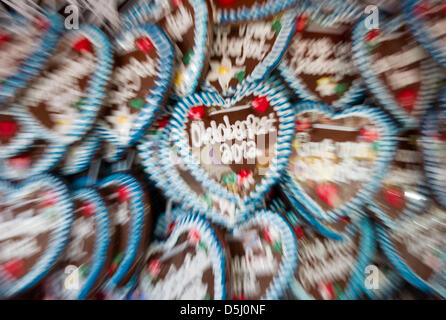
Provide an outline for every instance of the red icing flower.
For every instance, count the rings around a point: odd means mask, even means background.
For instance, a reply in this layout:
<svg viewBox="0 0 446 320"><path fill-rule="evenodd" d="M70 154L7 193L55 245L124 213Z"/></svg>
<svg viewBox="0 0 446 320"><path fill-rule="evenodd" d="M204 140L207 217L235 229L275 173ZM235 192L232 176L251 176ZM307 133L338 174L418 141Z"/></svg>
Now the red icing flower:
<svg viewBox="0 0 446 320"><path fill-rule="evenodd" d="M16 122L10 121L1 121L0 124L0 140L7 140L14 136L16 133L18 129L18 125Z"/></svg>
<svg viewBox="0 0 446 320"><path fill-rule="evenodd" d="M24 275L25 270L25 263L23 259L12 259L5 263L1 266L4 272L10 276L16 279Z"/></svg>
<svg viewBox="0 0 446 320"><path fill-rule="evenodd" d="M47 30L49 29L51 25L49 21L49 20L42 16L38 16L34 21L34 25L38 28L42 30Z"/></svg>
<svg viewBox="0 0 446 320"><path fill-rule="evenodd" d="M82 37L74 43L73 47L76 51L81 52L87 52L92 53L93 51L93 47L91 42L88 38L84 37Z"/></svg>
<svg viewBox="0 0 446 320"><path fill-rule="evenodd" d="M365 141L368 142L373 142L379 138L379 134L377 130L375 129L362 129L360 133L360 137Z"/></svg>
<svg viewBox="0 0 446 320"><path fill-rule="evenodd" d="M142 37L137 39L136 38L135 43L136 47L142 52L144 53L148 53L152 50L154 46L151 40L147 37Z"/></svg>
<svg viewBox="0 0 446 320"><path fill-rule="evenodd" d="M172 2L175 7L179 7L183 2L183 0L172 0Z"/></svg>
<svg viewBox="0 0 446 320"><path fill-rule="evenodd" d="M252 104L255 110L259 112L260 113L264 113L267 109L269 106L269 102L267 98L263 96L261 97L257 97L253 99Z"/></svg>
<svg viewBox="0 0 446 320"><path fill-rule="evenodd" d="M335 296L334 289L331 283L327 282L321 282L319 286L319 292L323 299L326 300L333 300Z"/></svg>
<svg viewBox="0 0 446 320"><path fill-rule="evenodd" d="M315 190L317 195L329 206L331 207L335 207L338 201L339 197L339 191L337 186L333 184L329 183L324 183L326 184L321 184L317 186Z"/></svg>
<svg viewBox="0 0 446 320"><path fill-rule="evenodd" d="M349 224L350 222L350 218L346 217L341 217L340 216L339 221L345 224Z"/></svg>
<svg viewBox="0 0 446 320"><path fill-rule="evenodd" d="M195 120L199 120L203 118L205 111L205 110L204 106L200 106L202 105L198 106L195 106L191 108L190 109L188 115L191 119Z"/></svg>
<svg viewBox="0 0 446 320"><path fill-rule="evenodd" d="M370 42L371 41L380 35L380 31L378 29L374 29L370 31L366 34L365 38L366 42Z"/></svg>
<svg viewBox="0 0 446 320"><path fill-rule="evenodd" d="M169 225L168 230L168 234L171 234L176 225L176 222L173 222Z"/></svg>
<svg viewBox="0 0 446 320"><path fill-rule="evenodd" d="M232 298L232 300L246 300L245 296L242 294L238 295L234 295Z"/></svg>
<svg viewBox="0 0 446 320"><path fill-rule="evenodd" d="M266 229L263 229L263 233L264 237L265 238L267 242L272 243L273 241L272 237L271 236L268 228L264 228Z"/></svg>
<svg viewBox="0 0 446 320"><path fill-rule="evenodd" d="M166 127L170 119L170 117L166 117L161 119L158 121L158 129L162 129Z"/></svg>
<svg viewBox="0 0 446 320"><path fill-rule="evenodd" d="M223 7L229 7L236 3L239 0L218 0L219 4Z"/></svg>
<svg viewBox="0 0 446 320"><path fill-rule="evenodd" d="M94 215L95 211L95 208L93 204L91 203L84 203L81 208L81 212L84 217L88 218Z"/></svg>
<svg viewBox="0 0 446 320"><path fill-rule="evenodd" d="M404 191L399 188L395 187L390 187L392 188L387 188L383 190L383 196L386 202L391 206L400 210L402 210L405 206L405 198Z"/></svg>
<svg viewBox="0 0 446 320"><path fill-rule="evenodd" d="M52 206L56 203L57 199L57 197L53 191L48 191L44 193L43 198L41 205L42 208L46 208Z"/></svg>
<svg viewBox="0 0 446 320"><path fill-rule="evenodd" d="M21 156L17 156L10 159L8 161L9 166L15 169L20 170L24 170L29 169L32 163L32 157L29 155L19 155Z"/></svg>
<svg viewBox="0 0 446 320"><path fill-rule="evenodd" d="M307 17L300 15L302 16L297 17L295 25L295 32L298 33L302 32L305 29L308 19Z"/></svg>
<svg viewBox="0 0 446 320"><path fill-rule="evenodd" d="M147 270L150 274L152 277L156 277L159 273L161 269L161 264L158 259L153 259L149 264L147 268Z"/></svg>
<svg viewBox="0 0 446 320"><path fill-rule="evenodd" d="M10 41L11 39L9 35L7 34L0 34L0 48L6 43Z"/></svg>
<svg viewBox="0 0 446 320"><path fill-rule="evenodd" d="M304 237L305 233L303 226L297 226L295 229L295 233L298 239L300 239Z"/></svg>
<svg viewBox="0 0 446 320"><path fill-rule="evenodd" d="M414 89L410 89L412 90L407 90L402 92L397 95L397 100L404 108L408 113L412 112L415 106L418 96L418 91Z"/></svg>
<svg viewBox="0 0 446 320"><path fill-rule="evenodd" d="M129 190L127 186L122 186L118 188L116 192L117 192L117 195L120 202L125 202L130 200L130 194Z"/></svg>
<svg viewBox="0 0 446 320"><path fill-rule="evenodd" d="M200 241L200 235L198 231L194 229L193 229L189 231L188 236L188 240L189 240L194 243L196 244L197 243Z"/></svg>
<svg viewBox="0 0 446 320"><path fill-rule="evenodd" d="M296 130L300 132L304 132L308 129L311 128L311 123L307 120L296 120L295 124L296 126Z"/></svg>

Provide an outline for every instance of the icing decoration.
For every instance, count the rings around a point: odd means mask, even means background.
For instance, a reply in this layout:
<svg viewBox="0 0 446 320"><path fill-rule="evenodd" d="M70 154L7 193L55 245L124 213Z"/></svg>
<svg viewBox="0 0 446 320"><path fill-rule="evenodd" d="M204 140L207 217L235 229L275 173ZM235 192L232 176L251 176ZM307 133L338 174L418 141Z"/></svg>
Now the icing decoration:
<svg viewBox="0 0 446 320"><path fill-rule="evenodd" d="M111 78L111 89L106 103L107 107L103 117L99 122L99 130L104 139L123 148L133 145L140 137L154 119L156 113L165 100L172 74L173 60L173 51L168 39L159 28L151 24L124 30L115 41L116 52L114 69Z"/></svg>
<svg viewBox="0 0 446 320"><path fill-rule="evenodd" d="M210 0L210 5L212 9L213 17L214 22L221 24L231 23L248 22L263 19L278 14L287 9L294 7L299 2L296 0L285 0L281 1L265 0L256 1L246 0Z"/></svg>
<svg viewBox="0 0 446 320"><path fill-rule="evenodd" d="M208 15L208 6L205 0L176 0L172 1L156 0L150 2L144 1L140 1L124 13L123 21L127 27L136 26L148 22L156 23L166 34L171 39L175 52L175 65L176 75L174 76L173 95L177 98L185 97L195 92L195 91L202 79L202 75L206 74L209 48L212 38L212 20Z"/></svg>
<svg viewBox="0 0 446 320"><path fill-rule="evenodd" d="M445 43L446 33L444 32L445 28L446 17L444 7L444 3L441 1L425 0L403 0L401 5L402 11L402 15L408 27L416 39L425 50L440 64L444 67L446 67L446 48Z"/></svg>
<svg viewBox="0 0 446 320"><path fill-rule="evenodd" d="M294 33L287 51L278 69L290 87L300 99L326 103L336 108L344 108L352 105L363 97L364 91L359 73L352 60L351 26L347 25L335 27L321 27L315 24L309 23L300 30ZM299 24L300 16L295 24Z"/></svg>
<svg viewBox="0 0 446 320"><path fill-rule="evenodd" d="M353 0L346 0L342 1L334 0L302 0L297 9L298 13L311 21L325 27L331 27L343 24L353 23L363 17L364 11L364 7L361 1Z"/></svg>
<svg viewBox="0 0 446 320"><path fill-rule="evenodd" d="M25 181L10 191L6 190L6 197L2 199L0 222L0 298L5 299L11 298L31 288L41 281L54 265L62 253L66 245L73 220L72 205L66 186L58 179L49 175L39 175ZM54 201L47 206L41 206L49 193ZM0 184L0 193L4 193L4 184Z"/></svg>
<svg viewBox="0 0 446 320"><path fill-rule="evenodd" d="M178 148L180 154L190 174L208 190L212 193L237 203L259 203L275 182L288 160L290 141L293 133L294 123L294 114L283 91L284 87L272 81L262 84L253 84L245 88L242 93L224 101L218 94L209 93L195 94L181 101L175 108L171 122L173 142ZM204 106L206 112L201 120L193 120L186 116L191 108L197 105ZM270 105L262 114L252 107L253 100L260 97L265 97ZM248 178L241 180L236 177L242 169L253 174Z"/></svg>
<svg viewBox="0 0 446 320"><path fill-rule="evenodd" d="M282 188L288 190L287 195L294 206L301 206L310 214L323 221L335 221L341 217L356 217L364 214L362 207L378 189L391 160L396 144L395 129L390 118L377 109L365 106L356 106L341 112L334 112L325 105L311 102L303 102L296 105L297 119L311 122L311 127L305 132L296 132L293 143L292 153L286 174L282 180ZM377 131L377 140L370 141L369 134L364 135L363 129L373 132Z"/></svg>
<svg viewBox="0 0 446 320"><path fill-rule="evenodd" d="M70 144L79 140L88 132L95 121L103 101L106 85L111 69L111 49L107 39L97 28L90 26L85 26L80 29L67 32L60 41L54 54L49 60L45 70L37 81L26 90L23 97L19 99L17 116L21 117L23 121L31 125L35 131L40 131L42 137L55 143L64 144ZM92 52L89 51L89 42L92 47Z"/></svg>
<svg viewBox="0 0 446 320"><path fill-rule="evenodd" d="M388 172L383 178L380 189L375 193L374 200L368 204L368 208L389 228L395 228L402 219L414 214L419 214L423 212L429 196L427 187L423 171L423 163L421 151L419 144L420 134L418 130L410 130L401 133L398 138L398 145L392 163L389 168Z"/></svg>
<svg viewBox="0 0 446 320"><path fill-rule="evenodd" d="M166 241L153 243L150 247L147 256L147 264L141 273L139 284L141 295L140 299L173 300L224 300L226 296L225 277L225 255L214 231L206 221L196 215L187 215L177 220L172 232ZM191 239L188 235L192 235Z"/></svg>
<svg viewBox="0 0 446 320"><path fill-rule="evenodd" d="M399 123L406 127L413 127L417 125L425 111L435 100L437 92L437 82L440 76L437 66L415 40L401 19L398 17L391 20L382 21L382 26L379 33L368 43L365 34L370 38L370 32L375 33L367 30L362 22L358 23L353 32L353 56L356 64L366 84L377 100Z"/></svg>
<svg viewBox="0 0 446 320"><path fill-rule="evenodd" d="M378 238L385 254L402 276L410 283L419 289L427 293L438 293L442 298L446 297L445 277L444 272L446 265L446 215L444 210L437 206L434 202L430 202L423 214L401 222L397 228L393 230L388 230L383 227L378 227Z"/></svg>
<svg viewBox="0 0 446 320"><path fill-rule="evenodd" d="M100 195L94 189L80 189L74 195L74 222L67 248L62 256L61 261L56 270L51 273L43 283L46 299L58 299L71 300L76 299L81 300L93 297L105 278L107 267L107 258L110 254L111 248L111 231L110 219L108 215L106 206ZM68 275L66 271L72 271Z"/></svg>
<svg viewBox="0 0 446 320"><path fill-rule="evenodd" d="M47 11L46 15L40 18L42 22L46 21L47 28L42 28L35 24L19 16L13 15L14 23L2 22L2 32L0 36L0 108L11 102L22 89L28 86L29 82L39 75L47 60L53 52L62 31L63 23L61 17L56 13Z"/></svg>
<svg viewBox="0 0 446 320"><path fill-rule="evenodd" d="M231 96L243 87L254 82L259 82L265 78L276 66L284 54L294 29L295 12L292 9L277 16L262 20L248 22L240 24L219 25L214 28L214 39L210 56L210 69L206 77L204 85L204 90L217 92L224 96ZM280 23L280 29L277 33L277 23Z"/></svg>
<svg viewBox="0 0 446 320"><path fill-rule="evenodd" d="M294 270L297 266L297 258L298 250L293 232L285 220L275 213L267 211L261 211L233 229L231 234L226 235L226 240L228 244L231 256L231 289L230 298L237 300L243 299L252 300L264 299L269 300L280 299L292 278Z"/></svg>

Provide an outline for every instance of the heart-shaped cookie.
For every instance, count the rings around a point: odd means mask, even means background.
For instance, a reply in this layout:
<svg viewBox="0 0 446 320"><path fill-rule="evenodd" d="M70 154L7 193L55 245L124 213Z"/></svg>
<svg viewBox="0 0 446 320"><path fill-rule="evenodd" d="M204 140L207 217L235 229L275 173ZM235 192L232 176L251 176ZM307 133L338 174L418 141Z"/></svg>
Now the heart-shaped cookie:
<svg viewBox="0 0 446 320"><path fill-rule="evenodd" d="M280 1L270 0L258 0L254 1L250 0L208 0L212 9L213 18L214 22L221 24L232 23L247 22L267 18L294 6L300 1L296 0L284 0Z"/></svg>
<svg viewBox="0 0 446 320"><path fill-rule="evenodd" d="M294 29L295 10L290 10L264 20L247 22L240 24L219 25L215 26L214 33L214 39L210 56L210 68L205 80L204 89L209 91L217 92L223 96L230 96L250 83L262 81L275 67L280 61L287 47Z"/></svg>
<svg viewBox="0 0 446 320"><path fill-rule="evenodd" d="M231 233L225 236L231 253L231 282L232 292L228 293L230 299L237 300L273 300L281 298L290 282L297 264L298 249L296 243L296 239L290 227L282 217L276 213L262 210L233 229Z"/></svg>
<svg viewBox="0 0 446 320"><path fill-rule="evenodd" d="M383 177L379 191L374 195L374 200L369 202L368 207L378 219L382 221L386 227L391 228L396 227L400 219L406 218L408 215L421 213L425 208L429 195L427 184L426 185L423 169L423 158L419 144L420 138L420 132L417 130L408 130L401 133L398 138L398 145L392 163L389 168L388 173Z"/></svg>
<svg viewBox="0 0 446 320"><path fill-rule="evenodd" d="M212 227L201 217L194 215L186 215L177 220L173 229L167 240L163 242L156 242L151 245L147 254L145 266L141 272L139 284L139 299L158 300L224 300L226 296L225 254Z"/></svg>
<svg viewBox="0 0 446 320"><path fill-rule="evenodd" d="M347 217L356 217L364 214L362 205L367 202L378 188L392 158L396 145L395 128L391 119L378 109L366 106L356 106L336 113L326 105L312 102L304 102L296 105L296 132L293 143L292 153L287 171L282 180L282 188L287 191L292 207L302 205L306 211L320 220L336 222L338 218Z"/></svg>
<svg viewBox="0 0 446 320"><path fill-rule="evenodd" d="M167 91L170 85L173 65L173 50L168 39L158 27L152 24L149 24L124 30L116 39L114 43L115 53L115 62L113 72L111 76L111 87L106 102L107 107L99 122L99 128L102 135L108 141L121 147L127 147L132 145L140 138L144 131L155 118L156 113L166 98Z"/></svg>
<svg viewBox="0 0 446 320"><path fill-rule="evenodd" d="M106 205L99 194L93 189L82 189L75 192L73 196L74 208L74 220L70 235L70 239L60 263L57 264L56 270L52 272L44 282L44 288L45 300L67 300L76 299L81 300L89 298L96 292L104 280L106 275L112 249L111 240L111 236L112 228Z"/></svg>
<svg viewBox="0 0 446 320"><path fill-rule="evenodd" d="M359 72L353 63L351 50L352 46L351 35L351 26L345 25L334 27L321 27L311 22L305 23L301 22L302 17L297 17L296 28L288 49L278 68L282 76L298 97L303 100L308 100L325 103L337 108L348 107L363 98L364 90Z"/></svg>
<svg viewBox="0 0 446 320"><path fill-rule="evenodd" d="M51 171L63 158L66 152L67 148L65 145L55 144L42 139L35 139L31 145L25 150L18 153L11 157L0 160L0 178L10 180L23 180L31 177L35 175Z"/></svg>
<svg viewBox="0 0 446 320"><path fill-rule="evenodd" d="M446 20L446 16L444 4L442 1L427 0L402 0L402 14L409 28L417 40L425 50L429 52L436 61L444 67L446 67L446 47L444 44L445 38L444 25Z"/></svg>
<svg viewBox="0 0 446 320"><path fill-rule="evenodd" d="M294 126L294 113L287 96L283 92L284 88L273 81L260 84L254 84L245 88L242 93L225 100L217 94L207 93L196 94L182 100L176 107L171 121L173 142L177 146L183 160L191 175L209 192L237 203L245 202L247 205L261 202L263 197L277 180L288 162Z"/></svg>
<svg viewBox="0 0 446 320"><path fill-rule="evenodd" d="M175 71L173 87L173 94L177 97L185 97L195 92L195 90L200 83L207 71L209 54L213 31L211 17L209 16L208 7L205 0L157 0L149 2L145 1L140 1L125 13L123 20L128 26L134 26L149 21L157 24L166 34L170 38L175 50Z"/></svg>
<svg viewBox="0 0 446 320"><path fill-rule="evenodd" d="M16 102L20 110L16 113L25 121L33 126L34 130L39 132L41 137L58 144L71 144L81 139L91 128L97 117L105 96L105 87L109 78L112 65L111 46L103 33L98 29L92 26L87 25L78 30L73 30L65 34L59 42L56 49L39 78L26 90L21 98Z"/></svg>
<svg viewBox="0 0 446 320"><path fill-rule="evenodd" d="M438 206L435 202L431 201L423 214L406 220L399 225L397 229L389 230L383 227L378 227L378 238L385 254L395 267L406 280L419 289L427 293L436 293L445 299L446 295L446 277L445 273L446 265L446 212Z"/></svg>
<svg viewBox="0 0 446 320"><path fill-rule="evenodd" d="M56 177L48 175L38 175L20 184L8 194L0 206L0 294L0 298L10 298L31 288L41 281L55 264L63 251L67 243L71 226L73 221L73 205L66 186Z"/></svg>
<svg viewBox="0 0 446 320"><path fill-rule="evenodd" d="M418 125L426 109L434 103L438 92L437 82L439 81L441 72L435 63L414 39L400 17L382 21L379 29L368 30L363 21L358 23L353 32L353 56L356 64L368 88L380 104L401 124L406 127L413 127Z"/></svg>
<svg viewBox="0 0 446 320"><path fill-rule="evenodd" d="M134 286L137 274L141 265L144 253L147 247L149 239L148 237L151 224L151 217L150 206L148 202L148 195L144 192L140 183L132 176L128 174L119 173L115 173L101 181L98 186L99 191L105 202L112 220L112 226L114 230L112 237L112 241L117 241L113 254L112 263L109 268L106 282L104 286L104 292L109 299L121 299L128 295L130 289Z"/></svg>
<svg viewBox="0 0 446 320"><path fill-rule="evenodd" d="M375 253L375 243L372 224L367 218L362 219L352 228L348 228L343 236L343 240L335 240L321 235L309 226L293 212L289 211L286 216L297 237L298 255L297 267L294 271L294 280L290 286L293 293L300 300L316 300L359 299L365 288L367 266L371 263Z"/></svg>
<svg viewBox="0 0 446 320"><path fill-rule="evenodd" d="M14 108L8 107L6 108L0 109L0 159L3 159L11 157L22 151L27 149L31 145L34 140L35 136L35 132L29 126L22 122L21 122L19 118L15 116Z"/></svg>
<svg viewBox="0 0 446 320"><path fill-rule="evenodd" d="M426 115L422 123L421 129L422 135L421 143L424 161L424 169L430 189L432 190L432 194L441 205L446 209L446 107L446 89L443 95L442 103L443 108L439 110L435 109L431 109Z"/></svg>
<svg viewBox="0 0 446 320"><path fill-rule="evenodd" d="M10 103L22 89L26 87L34 78L40 74L41 70L54 49L62 32L63 24L61 17L57 13L48 11L44 14L38 14L31 20L26 19L15 14L9 19L0 22L1 27L0 38L0 108Z"/></svg>

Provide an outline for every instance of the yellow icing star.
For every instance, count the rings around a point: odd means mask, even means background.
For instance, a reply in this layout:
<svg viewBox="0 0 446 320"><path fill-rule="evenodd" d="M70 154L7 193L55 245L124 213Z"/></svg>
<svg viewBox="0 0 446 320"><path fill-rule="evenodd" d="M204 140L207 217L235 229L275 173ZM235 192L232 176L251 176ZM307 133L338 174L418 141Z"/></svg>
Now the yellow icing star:
<svg viewBox="0 0 446 320"><path fill-rule="evenodd" d="M71 122L65 119L61 119L57 121L56 124L58 126L68 126L70 123Z"/></svg>
<svg viewBox="0 0 446 320"><path fill-rule="evenodd" d="M182 82L183 76L183 73L182 72L178 72L175 78L175 83L178 87Z"/></svg>
<svg viewBox="0 0 446 320"><path fill-rule="evenodd" d="M218 74L220 75L227 74L230 72L229 68L228 68L224 66L220 66L218 70Z"/></svg>
<svg viewBox="0 0 446 320"><path fill-rule="evenodd" d="M126 116L119 116L117 120L118 123L121 124L126 124L128 121L128 117Z"/></svg>
<svg viewBox="0 0 446 320"><path fill-rule="evenodd" d="M332 77L324 77L317 80L317 82L318 86L327 85L332 83Z"/></svg>

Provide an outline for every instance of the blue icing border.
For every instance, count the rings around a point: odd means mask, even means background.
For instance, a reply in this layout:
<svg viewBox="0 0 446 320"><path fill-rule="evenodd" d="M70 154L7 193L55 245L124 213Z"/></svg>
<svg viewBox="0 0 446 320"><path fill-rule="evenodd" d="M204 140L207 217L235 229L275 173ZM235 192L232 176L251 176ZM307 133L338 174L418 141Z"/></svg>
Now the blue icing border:
<svg viewBox="0 0 446 320"><path fill-rule="evenodd" d="M208 26L209 19L208 14L208 7L205 2L205 0L189 0L194 10L194 45L192 49L194 53L187 67L187 72L183 72L184 79L187 79L187 86L184 90L184 94L180 95L173 93L175 98L179 99L183 96L187 96L194 93L198 85L202 70L203 70L206 57L206 52L208 36L209 33ZM156 0L152 2L142 1L137 3L125 13L122 19L127 27L143 23L155 17L162 8L162 2L166 0Z"/></svg>
<svg viewBox="0 0 446 320"><path fill-rule="evenodd" d="M150 219L150 215L145 213L145 205L142 199L144 193L141 186L134 177L128 174L120 173L115 173L101 181L98 185L100 189L114 184L128 187L131 199L130 204L130 209L132 216L131 225L127 247L123 259L119 265L118 268L111 278L108 279L105 284L105 289L107 292L111 292L116 289L119 289L118 285L123 278L128 272L136 257L139 244L142 239L143 228L145 219Z"/></svg>
<svg viewBox="0 0 446 320"><path fill-rule="evenodd" d="M437 91L436 83L440 80L440 72L435 62L428 58L421 64L422 79L416 109L419 109L418 114L414 111L413 115L408 115L399 104L383 82L372 68L373 62L364 41L365 36L369 30L366 29L364 20L360 20L355 27L352 34L353 46L353 58L368 88L377 99L384 109L390 113L399 122L405 127L409 128L418 126L420 121L419 117L422 116L426 109L435 102ZM403 20L398 16L390 20L381 22L385 26L380 29L391 32L404 24Z"/></svg>
<svg viewBox="0 0 446 320"><path fill-rule="evenodd" d="M294 33L295 25L296 11L293 9L284 13L280 20L282 24L280 31L268 55L264 58L262 60L247 77L243 79L242 83L239 83L236 87L232 87L225 93L221 93L204 79L202 89L211 93L220 94L225 97L236 96L242 92L248 86L253 83L257 83L263 81L274 69L279 63L286 51Z"/></svg>
<svg viewBox="0 0 446 320"><path fill-rule="evenodd" d="M155 79L155 85L150 90L150 94L145 99L146 104L141 109L136 119L132 125L130 132L130 139L127 144L123 144L122 140L113 128L111 128L102 118L99 122L98 130L103 138L109 142L124 148L132 145L140 139L146 129L156 117L156 113L165 99L165 96L170 84L173 68L173 63L174 53L170 42L165 34L156 25L147 23L147 24L127 29L121 32L114 42L114 46L120 46L120 42L129 37L136 38L142 35L148 36L152 42L158 54L159 60L159 64L157 65L158 75Z"/></svg>
<svg viewBox="0 0 446 320"><path fill-rule="evenodd" d="M303 102L296 105L296 117L303 113L310 112L316 112L331 118L335 120L353 116L367 118L377 125L380 135L378 155L374 167L374 172L369 181L362 183L365 185L354 198L333 210L325 211L312 199L308 196L298 182L295 182L291 175L287 170L281 181L281 185L284 190L288 190L288 197L291 202L296 205L300 203L304 208L307 211L316 218L322 221L334 222L341 217L347 217L356 218L364 215L363 206L380 186L380 182L386 172L393 157L396 146L396 130L391 119L379 109L361 105L352 107L348 109L336 112L331 108L324 104L313 102Z"/></svg>
<svg viewBox="0 0 446 320"><path fill-rule="evenodd" d="M446 48L442 46L438 40L431 33L426 26L426 23L423 18L417 17L413 12L415 6L421 1L417 0L402 0L402 8L401 12L404 19L409 29L416 39L425 50L429 52L436 61L444 67L446 68Z"/></svg>
<svg viewBox="0 0 446 320"><path fill-rule="evenodd" d="M255 20L263 19L276 14L282 11L292 7L297 4L300 0L282 0L278 1L272 0L268 0L264 5L256 4L251 7L243 7L236 10L230 8L224 9L220 9L219 13L214 7L213 9L212 1L218 1L216 0L210 0L210 6L213 10L213 20L215 23L219 23L223 24L230 23L247 22Z"/></svg>
<svg viewBox="0 0 446 320"><path fill-rule="evenodd" d="M61 171L63 175L71 175L79 173L87 169L88 168L95 153L101 145L101 140L97 131L93 131L85 137L79 146L77 152L73 155L75 159L71 163L67 163L67 159L65 158L62 166ZM66 154L66 158L70 156L70 147L69 147Z"/></svg>
<svg viewBox="0 0 446 320"><path fill-rule="evenodd" d="M357 257L356 258L356 264L354 268L352 268L349 279L350 280L347 284L343 294L340 298L340 300L352 300L359 299L366 290L364 285L366 277L365 270L366 267L371 264L374 255L376 251L376 246L372 224L368 218L363 218L357 222L357 229L355 233L360 233L360 240ZM305 300L314 300L315 298L308 294L300 284L295 279L290 286L293 293L298 299Z"/></svg>
<svg viewBox="0 0 446 320"><path fill-rule="evenodd" d="M185 214L183 215L179 215L176 220L176 224L171 234L166 241L158 242L154 242L149 249L147 257L151 252L161 250L166 247L171 248L175 245L179 237L187 230L194 228L198 230L202 235L201 239L207 239L208 252L213 263L214 289L214 300L225 300L226 296L226 284L225 286L226 276L225 272L226 260L225 253L220 244L214 230L208 222L198 215L190 214ZM143 300L146 299L144 292L140 298ZM142 285L140 281L140 288Z"/></svg>
<svg viewBox="0 0 446 320"><path fill-rule="evenodd" d="M103 101L106 96L106 88L113 63L112 48L106 36L97 28L91 25L86 25L77 30L70 31L63 36L73 38L82 35L86 37L91 41L95 48L97 59L97 64L95 69L90 78L88 86L85 90L86 94L85 101L80 108L79 117L73 122L68 133L64 135L57 134L52 130L47 129L34 118L26 106L19 105L18 108L17 116L22 118L24 122L30 125L34 131L41 133L42 137L53 142L61 144L70 144L80 140L93 125L102 106Z"/></svg>
<svg viewBox="0 0 446 320"><path fill-rule="evenodd" d="M61 255L68 241L71 228L74 218L72 201L67 187L61 180L52 175L42 174L31 178L23 182L16 187L14 191L19 191L36 184L41 188L46 187L54 191L58 199L59 215L59 221L58 225L52 232L49 241L49 245L47 249L28 273L18 280L8 284L1 288L0 286L0 297L9 298L14 296L32 287L41 281L45 277Z"/></svg>
<svg viewBox="0 0 446 320"><path fill-rule="evenodd" d="M27 169L23 171L17 171L13 170L9 164L7 163L8 159L0 159L0 178L11 180L21 180L29 178L35 175L44 173L49 171L54 168L65 155L68 146L57 144L53 144L49 142L49 144L45 150L44 154Z"/></svg>
<svg viewBox="0 0 446 320"><path fill-rule="evenodd" d="M263 83L255 84L245 87L238 94L231 98L225 100L220 96L214 93L204 92L192 95L180 101L177 105L170 123L172 127L173 140L174 144L178 146L180 153L191 174L210 192L220 197L239 203L256 206L263 199L263 195L278 181L283 170L285 170L289 155L291 154L291 141L294 135L294 127L295 115L294 110L288 101L288 97L284 92L284 86L275 80ZM270 165L268 171L264 176L262 180L248 196L243 198L233 193L216 181L209 177L208 173L196 163L190 153L190 149L186 137L185 126L189 110L192 106L199 105L206 107L217 106L229 107L244 97L252 94L258 96L263 96L267 97L271 107L273 107L279 116L279 129L277 141L277 153Z"/></svg>
<svg viewBox="0 0 446 320"><path fill-rule="evenodd" d="M42 16L49 20L50 28L44 34L42 38L39 42L38 48L20 64L18 72L5 80L6 83L2 85L0 92L0 107L10 99L14 97L20 89L24 89L32 78L39 75L43 66L54 50L62 32L63 32L63 24L61 16L55 12L47 11ZM15 14L11 15L15 21L22 24L31 22ZM1 24L7 24L6 20Z"/></svg>
<svg viewBox="0 0 446 320"><path fill-rule="evenodd" d="M363 4L355 0L345 0L341 1L335 0L302 0L298 9L301 16L302 15L309 16L311 20L325 27L332 26L338 23L342 23L353 22L359 19L363 15L364 11ZM334 12L328 14L322 11L324 10L329 10L334 9Z"/></svg>

